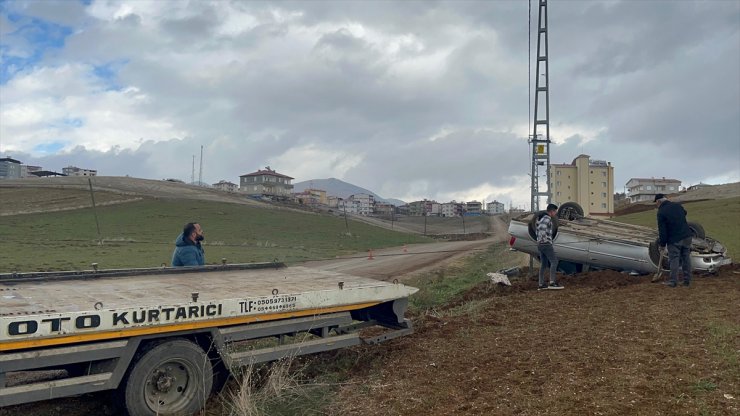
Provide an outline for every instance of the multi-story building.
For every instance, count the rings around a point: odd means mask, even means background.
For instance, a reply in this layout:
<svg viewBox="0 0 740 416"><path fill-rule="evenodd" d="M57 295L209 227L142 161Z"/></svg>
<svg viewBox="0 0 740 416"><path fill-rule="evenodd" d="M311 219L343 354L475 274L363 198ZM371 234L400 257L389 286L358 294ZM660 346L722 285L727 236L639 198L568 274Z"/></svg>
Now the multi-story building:
<svg viewBox="0 0 740 416"><path fill-rule="evenodd" d="M501 214L505 213L505 204L495 200L492 202L487 203L486 210L488 214L493 215Z"/></svg>
<svg viewBox="0 0 740 416"><path fill-rule="evenodd" d="M426 200L421 201L415 201L408 203L408 215L413 216L421 216L426 215Z"/></svg>
<svg viewBox="0 0 740 416"><path fill-rule="evenodd" d="M353 202L354 202L356 206L355 209L357 214L360 215L367 216L373 213L375 203L374 196L369 194L361 193L352 195L348 199Z"/></svg>
<svg viewBox="0 0 740 416"><path fill-rule="evenodd" d="M293 186L290 181L294 178L276 172L268 166L263 170L261 170L240 176L240 191L253 196L262 196L282 198L286 198L290 197Z"/></svg>
<svg viewBox="0 0 740 416"><path fill-rule="evenodd" d="M440 213L442 217L453 217L462 215L463 211L463 204L453 201L449 202L440 204Z"/></svg>
<svg viewBox="0 0 740 416"><path fill-rule="evenodd" d="M311 188L307 188L303 192L311 196L311 199L316 201L319 204L324 205L328 205L329 203L326 191L324 190Z"/></svg>
<svg viewBox="0 0 740 416"><path fill-rule="evenodd" d="M239 188L238 185L228 181L222 180L217 183L213 184L213 188L223 191L227 192L231 192L233 193L237 192Z"/></svg>
<svg viewBox="0 0 740 416"><path fill-rule="evenodd" d="M350 214L355 215L360 215L360 200L353 200L350 198L345 199L339 199L338 202L337 210L342 213Z"/></svg>
<svg viewBox="0 0 740 416"><path fill-rule="evenodd" d="M67 176L97 176L97 170L84 169L73 166L69 166L62 169L62 173Z"/></svg>
<svg viewBox="0 0 740 416"><path fill-rule="evenodd" d="M428 210L427 215L432 216L441 216L441 204L435 201L430 201L430 202L427 206Z"/></svg>
<svg viewBox="0 0 740 416"><path fill-rule="evenodd" d="M21 178L21 162L17 160L13 159L9 157L0 158L0 179L16 179Z"/></svg>
<svg viewBox="0 0 740 416"><path fill-rule="evenodd" d="M585 215L611 216L614 212L614 206L613 191L614 187L613 178L613 168L610 162L590 159L590 156L582 154L575 158L571 164L554 164L550 165L551 177L550 189L552 194L551 200L557 206L570 201L577 202L583 209Z"/></svg>
<svg viewBox="0 0 740 416"><path fill-rule="evenodd" d="M670 194L679 192L681 185L681 181L674 179L668 179L664 177L662 178L631 178L626 184L630 201L632 203L648 201L646 202L653 202L655 195L659 193Z"/></svg>
<svg viewBox="0 0 740 416"><path fill-rule="evenodd" d="M482 203L478 201L470 201L466 203L465 204L465 215L471 216L480 215L482 214Z"/></svg>
<svg viewBox="0 0 740 416"><path fill-rule="evenodd" d="M389 203L375 202L374 213L379 216L383 216L388 217L392 216L395 212L395 206Z"/></svg>

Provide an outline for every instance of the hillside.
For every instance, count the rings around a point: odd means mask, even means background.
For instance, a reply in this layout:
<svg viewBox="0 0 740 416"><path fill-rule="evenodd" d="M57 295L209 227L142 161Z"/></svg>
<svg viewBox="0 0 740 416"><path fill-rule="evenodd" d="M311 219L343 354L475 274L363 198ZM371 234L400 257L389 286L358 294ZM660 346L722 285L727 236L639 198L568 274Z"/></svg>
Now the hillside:
<svg viewBox="0 0 740 416"><path fill-rule="evenodd" d="M366 189L343 181L335 178L330 178L326 179L316 179L300 182L294 184L294 192L301 192L309 188L325 190L327 195L336 196L342 198L346 198L354 194L359 194L361 193L373 195L377 201L389 203L397 206L406 204L405 202L397 199L389 199L383 198L371 191Z"/></svg>
<svg viewBox="0 0 740 416"><path fill-rule="evenodd" d="M174 241L184 224L191 221L201 222L206 234L206 259L209 264L217 264L224 258L233 263L277 260L289 262L323 259L385 247L432 241L421 236L407 234L332 215L319 214L251 200L241 195L179 183L121 177L92 177L97 210L93 212L87 177L59 177L0 181L0 217L0 236L0 271L76 270L85 268L95 261L103 267L150 267L169 263Z"/></svg>
<svg viewBox="0 0 740 416"><path fill-rule="evenodd" d="M685 202L709 200L724 199L740 197L740 182L708 186L703 188L669 195L670 200L680 202ZM647 202L636 203L625 206L616 210L615 215L620 216L652 210L656 207L652 201L645 201Z"/></svg>

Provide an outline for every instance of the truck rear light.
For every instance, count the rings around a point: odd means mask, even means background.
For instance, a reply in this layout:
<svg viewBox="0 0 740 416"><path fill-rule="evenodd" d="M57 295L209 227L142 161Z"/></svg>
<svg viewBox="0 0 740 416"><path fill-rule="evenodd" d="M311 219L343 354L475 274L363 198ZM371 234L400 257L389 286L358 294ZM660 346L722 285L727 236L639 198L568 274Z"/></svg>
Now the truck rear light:
<svg viewBox="0 0 740 416"><path fill-rule="evenodd" d="M516 239L517 238L512 235L509 241L509 245L512 246L513 246L516 240Z"/></svg>

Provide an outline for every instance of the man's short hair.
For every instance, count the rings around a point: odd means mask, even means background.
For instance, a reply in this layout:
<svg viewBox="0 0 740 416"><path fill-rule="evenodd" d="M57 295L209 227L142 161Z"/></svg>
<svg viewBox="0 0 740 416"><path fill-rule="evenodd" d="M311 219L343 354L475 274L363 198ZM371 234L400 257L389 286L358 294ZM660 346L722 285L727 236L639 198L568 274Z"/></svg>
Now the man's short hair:
<svg viewBox="0 0 740 416"><path fill-rule="evenodd" d="M198 224L194 222L190 222L185 225L183 229L183 235L187 237L191 235L195 230L195 225Z"/></svg>
<svg viewBox="0 0 740 416"><path fill-rule="evenodd" d="M557 211L558 207L558 206L552 203L547 205L546 211Z"/></svg>
<svg viewBox="0 0 740 416"><path fill-rule="evenodd" d="M661 193L657 193L654 198L654 202L658 201L662 199L665 199L665 195Z"/></svg>

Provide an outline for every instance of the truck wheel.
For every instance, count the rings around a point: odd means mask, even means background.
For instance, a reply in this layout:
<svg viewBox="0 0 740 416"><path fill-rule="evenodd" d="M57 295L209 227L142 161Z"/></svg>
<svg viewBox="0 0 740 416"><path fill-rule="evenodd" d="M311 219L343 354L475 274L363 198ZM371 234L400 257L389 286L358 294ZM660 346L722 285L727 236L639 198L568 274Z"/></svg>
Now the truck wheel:
<svg viewBox="0 0 740 416"><path fill-rule="evenodd" d="M557 213L557 217L561 219L570 220L575 220L584 216L584 211L582 207L578 203L574 202L566 202L561 205L558 209Z"/></svg>
<svg viewBox="0 0 740 416"><path fill-rule="evenodd" d="M693 236L698 238L703 239L706 237L704 228L699 223L693 222L688 222L688 225L691 231Z"/></svg>
<svg viewBox="0 0 740 416"><path fill-rule="evenodd" d="M209 359L200 347L192 342L182 339L161 342L147 351L135 362L124 384L124 394L125 406L131 416L141 416L193 414L198 412L203 408L212 389L213 370Z"/></svg>

